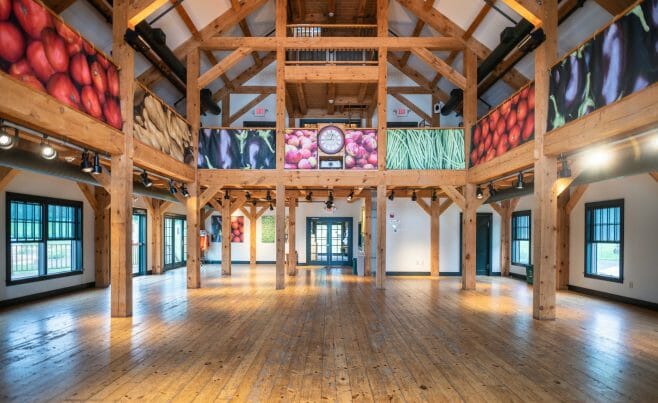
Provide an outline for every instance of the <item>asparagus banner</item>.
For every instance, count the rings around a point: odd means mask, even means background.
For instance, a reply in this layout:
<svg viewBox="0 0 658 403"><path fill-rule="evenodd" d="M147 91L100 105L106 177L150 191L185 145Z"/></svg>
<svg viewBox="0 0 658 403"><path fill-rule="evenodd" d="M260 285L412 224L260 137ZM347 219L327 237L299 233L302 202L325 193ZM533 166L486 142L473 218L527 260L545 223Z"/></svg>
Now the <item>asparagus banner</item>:
<svg viewBox="0 0 658 403"><path fill-rule="evenodd" d="M605 29L586 42L551 69L549 97L548 131L556 129L597 109L610 104L628 95L641 90L658 81L658 0L645 0Z"/></svg>
<svg viewBox="0 0 658 403"><path fill-rule="evenodd" d="M275 129L250 130L246 129L200 129L199 140L199 154L198 167L202 169L275 169L276 165L275 152Z"/></svg>
<svg viewBox="0 0 658 403"><path fill-rule="evenodd" d="M33 89L47 93L63 104L83 112L120 130L123 124L119 102L119 76L117 68L89 42L39 2L32 0L0 0L0 69Z"/></svg>
<svg viewBox="0 0 658 403"><path fill-rule="evenodd" d="M387 132L386 168L392 170L419 169L465 169L464 148L464 131L460 127L452 129L392 129Z"/></svg>
<svg viewBox="0 0 658 403"><path fill-rule="evenodd" d="M470 155L470 167L489 161L495 157L502 155L508 151L534 138L535 118L534 114L535 94L534 83L522 89L478 121L473 128Z"/></svg>

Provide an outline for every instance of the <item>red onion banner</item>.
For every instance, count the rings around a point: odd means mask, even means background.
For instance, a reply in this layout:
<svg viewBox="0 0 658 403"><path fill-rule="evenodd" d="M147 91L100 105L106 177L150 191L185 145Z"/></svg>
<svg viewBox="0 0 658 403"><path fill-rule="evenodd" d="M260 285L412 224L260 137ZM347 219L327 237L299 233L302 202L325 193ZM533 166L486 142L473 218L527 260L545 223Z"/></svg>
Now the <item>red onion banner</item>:
<svg viewBox="0 0 658 403"><path fill-rule="evenodd" d="M550 76L548 130L553 130L653 84L658 80L658 0L645 0L579 47L551 69Z"/></svg>
<svg viewBox="0 0 658 403"><path fill-rule="evenodd" d="M34 89L47 93L62 103L109 124L121 131L123 125L119 100L119 75L116 67L89 42L60 20L58 16L34 0L0 0L0 69L11 76Z"/></svg>
<svg viewBox="0 0 658 403"><path fill-rule="evenodd" d="M534 113L535 99L534 83L531 83L480 119L473 128L470 155L470 167L489 161L534 138L535 128L535 117Z"/></svg>

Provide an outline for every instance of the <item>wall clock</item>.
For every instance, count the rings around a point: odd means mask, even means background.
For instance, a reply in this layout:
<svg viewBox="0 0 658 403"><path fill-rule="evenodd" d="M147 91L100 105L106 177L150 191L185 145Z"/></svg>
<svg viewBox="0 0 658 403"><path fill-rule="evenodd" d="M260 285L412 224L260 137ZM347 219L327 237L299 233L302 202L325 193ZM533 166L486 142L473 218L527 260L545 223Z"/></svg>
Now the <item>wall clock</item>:
<svg viewBox="0 0 658 403"><path fill-rule="evenodd" d="M329 126L326 126L319 130L318 135L318 146L322 152L332 155L337 153L343 149L344 143L344 136L343 131L339 128L330 124Z"/></svg>

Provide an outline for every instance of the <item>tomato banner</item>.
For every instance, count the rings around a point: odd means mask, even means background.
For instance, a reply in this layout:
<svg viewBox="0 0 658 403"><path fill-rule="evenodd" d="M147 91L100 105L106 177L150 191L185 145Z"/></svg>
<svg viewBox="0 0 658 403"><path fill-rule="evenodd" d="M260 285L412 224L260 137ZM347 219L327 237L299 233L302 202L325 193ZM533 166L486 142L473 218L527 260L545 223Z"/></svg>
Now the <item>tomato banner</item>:
<svg viewBox="0 0 658 403"><path fill-rule="evenodd" d="M67 25L55 14L34 0L0 0L0 69L26 85L50 95L62 103L109 124L121 131L123 123L119 100L119 76L117 68L89 42Z"/></svg>
<svg viewBox="0 0 658 403"><path fill-rule="evenodd" d="M535 99L534 83L531 83L498 106L478 121L472 130L470 157L470 167L489 161L534 138L535 128L535 117L534 113Z"/></svg>

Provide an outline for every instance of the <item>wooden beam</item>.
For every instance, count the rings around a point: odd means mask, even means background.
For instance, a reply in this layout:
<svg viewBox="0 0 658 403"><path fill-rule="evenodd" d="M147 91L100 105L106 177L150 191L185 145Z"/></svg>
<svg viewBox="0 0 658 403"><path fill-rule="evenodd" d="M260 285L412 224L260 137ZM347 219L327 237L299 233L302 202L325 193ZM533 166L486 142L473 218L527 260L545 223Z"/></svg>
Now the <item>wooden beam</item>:
<svg viewBox="0 0 658 403"><path fill-rule="evenodd" d="M303 85L302 83L298 83L294 85L296 90L297 96L299 109L301 114L304 115L307 113L307 106Z"/></svg>
<svg viewBox="0 0 658 403"><path fill-rule="evenodd" d="M276 96L276 110L275 114L276 120L276 137L283 140L285 134L286 103L292 103L286 93L286 82L285 49L281 46L276 47L276 85L277 89ZM277 39L285 38L287 34L286 21L287 23L287 0L276 0L275 33ZM276 171L282 171L284 167L284 159L285 149L284 141L276 141ZM279 265L277 254L277 274ZM289 116L293 111L289 109ZM277 282L277 290L279 284Z"/></svg>
<svg viewBox="0 0 658 403"><path fill-rule="evenodd" d="M416 204L426 213L430 216L432 215L432 213L430 205L428 205L426 201L421 198L417 198L416 200Z"/></svg>
<svg viewBox="0 0 658 403"><path fill-rule="evenodd" d="M386 271L386 248L387 210L387 190L385 185L380 185L377 187L376 212L376 226L377 230L376 234L377 246L376 288L383 289L385 285Z"/></svg>
<svg viewBox="0 0 658 403"><path fill-rule="evenodd" d="M75 3L75 0L47 0L43 3L56 14L60 14L67 9L74 3Z"/></svg>
<svg viewBox="0 0 658 403"><path fill-rule="evenodd" d="M370 277L372 273L372 192L368 191L365 196L364 201L364 206L365 212L363 225L364 227L364 237L363 241L364 257L364 276Z"/></svg>
<svg viewBox="0 0 658 403"><path fill-rule="evenodd" d="M584 184L575 187L571 193L570 197L564 208L567 214L571 214L571 213L586 191L588 187L588 184Z"/></svg>
<svg viewBox="0 0 658 403"><path fill-rule="evenodd" d="M178 181L188 183L194 181L195 169L189 165L182 162L161 151L155 149L138 140L133 140L133 157L134 165L152 172L158 173L164 176L169 177Z"/></svg>
<svg viewBox="0 0 658 403"><path fill-rule="evenodd" d="M386 155L387 139L386 135L387 121L387 91L388 67L387 63L389 48L381 45L388 36L388 0L377 0L376 5L377 9L377 41L379 45L378 52L377 81L377 108L378 148L378 170L383 172L386 168ZM378 263L377 276L377 286L382 289L385 273L385 266L381 268L384 272L380 274L380 268ZM377 204L379 218L379 212L380 196L378 195ZM383 187L384 194L387 189ZM385 256L382 261L385 263ZM380 245L378 242L378 250Z"/></svg>
<svg viewBox="0 0 658 403"><path fill-rule="evenodd" d="M431 201L430 208L430 274L434 277L439 276L440 268L440 217L441 213L440 210L441 206L438 198L435 200Z"/></svg>
<svg viewBox="0 0 658 403"><path fill-rule="evenodd" d="M110 195L103 187L95 187L94 193L97 207L103 207L96 209L94 217L94 256L95 288L107 288L110 284L110 209L104 208L110 204Z"/></svg>
<svg viewBox="0 0 658 403"><path fill-rule="evenodd" d="M122 142L116 145L123 151L118 155L112 155L110 182L111 206L110 213L111 219L111 255L110 259L111 287L111 317L128 317L132 316L132 208L133 172L133 103L135 89L134 68L134 51L123 39L125 32L128 27L129 11L129 0L115 0L113 4L113 58L119 68L121 108L122 116L124 120L123 129L124 134ZM92 131L92 135L98 135Z"/></svg>
<svg viewBox="0 0 658 403"><path fill-rule="evenodd" d="M443 60L433 55L429 50L421 48L414 48L411 52L437 72L440 73L458 87L462 89L466 88L466 78Z"/></svg>
<svg viewBox="0 0 658 403"><path fill-rule="evenodd" d="M232 230L231 225L231 210L230 201L224 199L221 208L221 221L222 235L222 257L221 259L222 275L231 275L232 266L231 259Z"/></svg>
<svg viewBox="0 0 658 403"><path fill-rule="evenodd" d="M1 167L0 168L0 191L3 191L11 182L19 172L19 171L11 168Z"/></svg>
<svg viewBox="0 0 658 403"><path fill-rule="evenodd" d="M376 66L286 66L284 73L285 81L291 83L331 83L378 82L378 70Z"/></svg>
<svg viewBox="0 0 658 403"><path fill-rule="evenodd" d="M276 290L285 289L285 185L279 182L276 186L276 211L275 215L276 247ZM277 0L277 6L281 3L285 5L285 0Z"/></svg>
<svg viewBox="0 0 658 403"><path fill-rule="evenodd" d="M252 49L247 47L240 47L224 58L217 64L216 64L198 78L197 84L199 88L205 87L211 83L222 74L226 73L246 56L252 52Z"/></svg>
<svg viewBox="0 0 658 403"><path fill-rule="evenodd" d="M230 125L230 116L231 118L230 111L230 93L227 93L222 97L221 102L222 106L221 117L221 123L223 127L229 127Z"/></svg>
<svg viewBox="0 0 658 403"><path fill-rule="evenodd" d="M531 23L536 27L541 26L541 19L539 16L539 7L538 3L534 0L502 0L504 3L522 17Z"/></svg>
<svg viewBox="0 0 658 403"><path fill-rule="evenodd" d="M658 172L649 172L649 174L657 183L658 181ZM0 185L0 189L2 188Z"/></svg>
<svg viewBox="0 0 658 403"><path fill-rule="evenodd" d="M248 215L250 223L250 268L255 268L257 260L257 222L258 218L257 213L257 206L252 205Z"/></svg>
<svg viewBox="0 0 658 403"><path fill-rule="evenodd" d="M429 114L425 113L420 107L402 95L400 94L390 94L392 96L404 105L411 110L423 120L427 122L431 122L432 118Z"/></svg>
<svg viewBox="0 0 658 403"><path fill-rule="evenodd" d="M474 290L476 286L476 219L477 213L475 191L476 186L472 184L467 184L464 186L465 200L465 205L462 216L462 290Z"/></svg>
<svg viewBox="0 0 658 403"><path fill-rule="evenodd" d="M635 0L595 0L598 5L600 6L614 17L621 13L636 2Z"/></svg>
<svg viewBox="0 0 658 403"><path fill-rule="evenodd" d="M336 49L372 49L379 46L386 47L393 51L404 51L416 48L422 48L445 51L450 50L461 50L465 47L460 39L445 36L439 37L404 37L382 36L374 44L371 37L342 37L337 36L331 37L285 37L281 38L271 37L239 37L215 36L200 42L200 48L206 50L230 50L242 47L247 47L259 51L267 51L274 50L280 46L288 50L313 50Z"/></svg>
<svg viewBox="0 0 658 403"><path fill-rule="evenodd" d="M296 240L296 206L298 200L291 198L288 209L288 276L295 276L297 272L297 263Z"/></svg>
<svg viewBox="0 0 658 403"><path fill-rule="evenodd" d="M509 276L510 271L511 231L511 220L512 212L510 200L505 200L498 205L494 203L490 204L492 208L497 211L500 216L501 221L500 230L500 270L502 276Z"/></svg>
<svg viewBox="0 0 658 403"><path fill-rule="evenodd" d="M217 102L218 101L227 94L234 92L235 93L240 93L240 88L245 86L242 85L250 80L259 73L276 60L276 52L271 52L262 58L262 64L259 66L255 65L251 66L241 73L236 76L230 83L230 86L225 86L213 94L213 100ZM274 94L276 91L276 87L274 87ZM261 92L260 90L255 92Z"/></svg>
<svg viewBox="0 0 658 403"><path fill-rule="evenodd" d="M387 56L387 61L420 86L426 89L440 99L441 101L446 102L450 97L448 94L441 90L432 86L430 82L420 73L409 66L408 65L404 66L401 65L399 59L392 54L390 52Z"/></svg>
<svg viewBox="0 0 658 403"><path fill-rule="evenodd" d="M244 36L249 37L253 36L249 27L246 18L241 20L238 24ZM262 61L257 51L252 51L251 55L255 65L261 65ZM242 6L239 0L231 0L231 4L233 8L237 10Z"/></svg>
<svg viewBox="0 0 658 403"><path fill-rule="evenodd" d="M570 199L570 190L560 194L557 198L557 241L556 260L557 264L556 277L556 286L558 290L568 288L569 278L569 257L570 229L570 214L566 208Z"/></svg>
<svg viewBox="0 0 658 403"><path fill-rule="evenodd" d="M442 215L453 203L453 201L449 198L446 200L440 205L439 210L439 215Z"/></svg>
<svg viewBox="0 0 658 403"><path fill-rule="evenodd" d="M166 4L169 0L130 0L128 8L128 28L134 28L138 24L145 19L162 6ZM115 17L116 19L116 12Z"/></svg>
<svg viewBox="0 0 658 403"><path fill-rule="evenodd" d="M491 160L480 164L468 170L468 182L478 184L484 183L496 178L531 167L534 163L533 151L535 146L533 139L529 141L506 152L506 153ZM470 144L469 149L465 155L469 158L470 152Z"/></svg>
<svg viewBox="0 0 658 403"><path fill-rule="evenodd" d="M441 185L440 188L447 196L455 204L463 211L465 208L465 197L453 186L445 185Z"/></svg>
<svg viewBox="0 0 658 403"><path fill-rule="evenodd" d="M425 22L422 19L418 18L415 26L411 36L416 37L420 36L420 35L422 31L425 26ZM401 58L400 57L400 62L402 66L406 65L411 55L411 51L405 51L405 52ZM432 3L426 1L426 5Z"/></svg>
<svg viewBox="0 0 658 403"><path fill-rule="evenodd" d="M200 188L198 176L198 170L194 169L193 181L188 186L188 191L190 195L185 202L187 215L187 287L191 289L201 288L201 251L199 235L201 222L200 215L200 209L206 205L200 203ZM194 157L193 161L197 161L199 152L198 147L198 137L200 125L200 115L201 111L200 100L200 88L197 84L200 72L200 54L197 48L187 55L187 118L191 126L193 153Z"/></svg>
<svg viewBox="0 0 658 403"><path fill-rule="evenodd" d="M98 213L99 207L96 202L96 195L93 187L90 185L84 183L76 182L79 189L95 213Z"/></svg>
<svg viewBox="0 0 658 403"><path fill-rule="evenodd" d="M258 105L264 100L272 94L260 94L253 99L239 110L230 116L229 121L229 125L233 124L237 120L245 114L251 109Z"/></svg>
<svg viewBox="0 0 658 403"><path fill-rule="evenodd" d="M153 198L150 202L152 207L151 212L151 268L152 274L157 275L164 273L163 260L164 249L163 246L163 229L164 215L162 207L165 204L161 201Z"/></svg>

